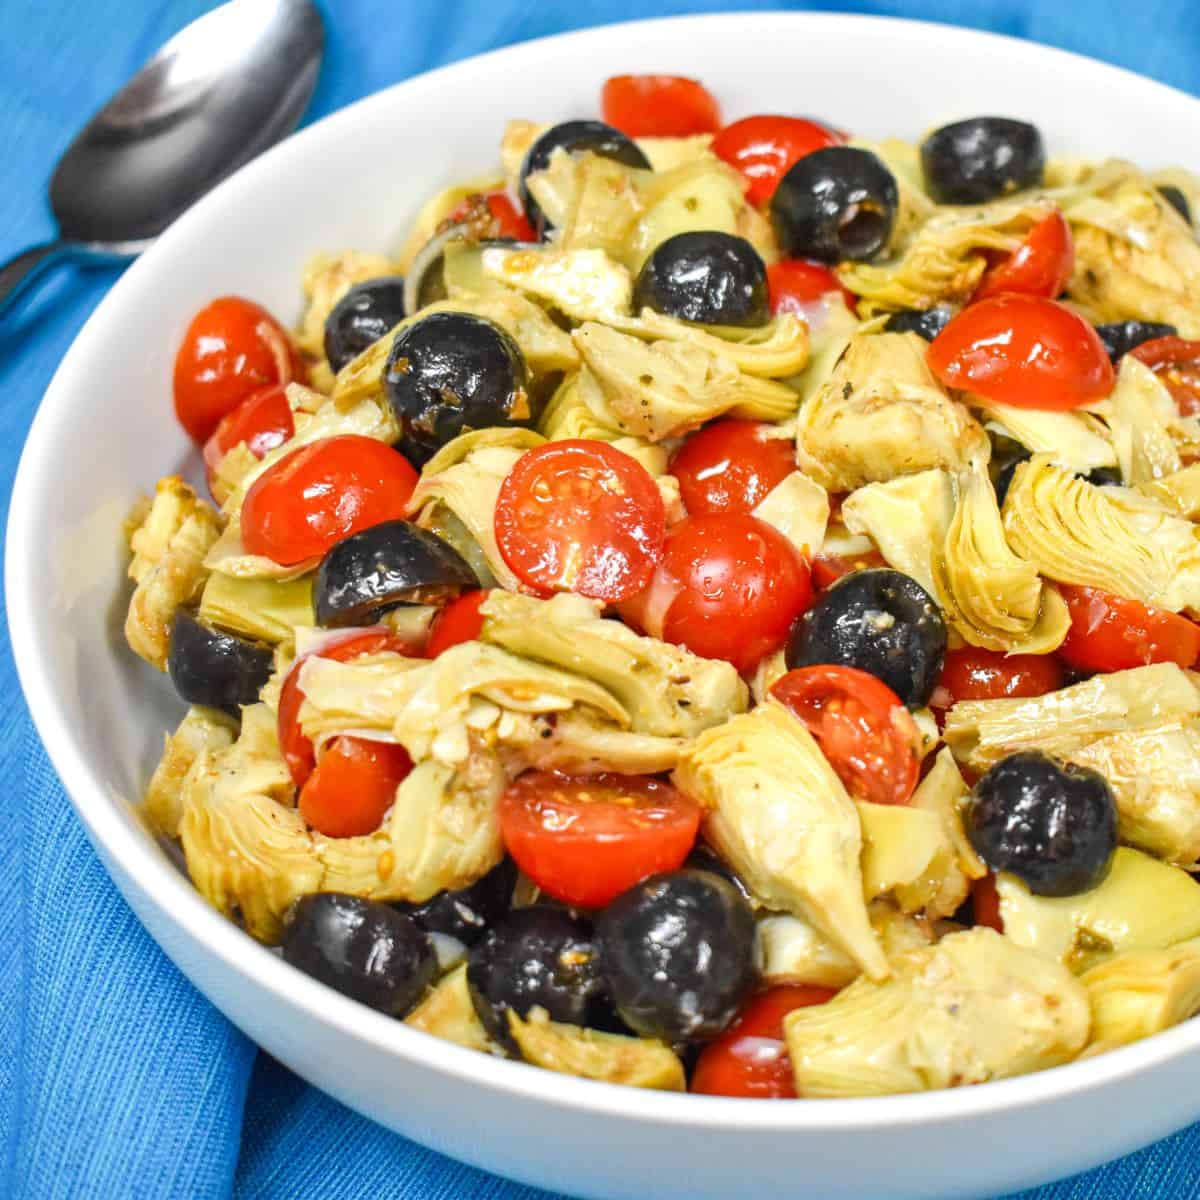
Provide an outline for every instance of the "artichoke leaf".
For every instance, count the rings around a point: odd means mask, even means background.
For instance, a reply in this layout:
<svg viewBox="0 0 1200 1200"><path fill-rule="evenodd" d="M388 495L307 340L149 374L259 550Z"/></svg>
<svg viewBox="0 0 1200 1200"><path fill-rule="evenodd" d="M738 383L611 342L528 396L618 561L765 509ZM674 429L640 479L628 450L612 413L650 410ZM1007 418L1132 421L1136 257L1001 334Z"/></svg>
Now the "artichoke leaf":
<svg viewBox="0 0 1200 1200"><path fill-rule="evenodd" d="M423 1032L477 1051L499 1055L503 1052L489 1037L476 1012L470 994L466 976L466 964L460 964L445 975L405 1019L405 1024Z"/></svg>
<svg viewBox="0 0 1200 1200"><path fill-rule="evenodd" d="M481 266L485 276L536 297L577 321L606 320L627 314L631 307L632 279L627 269L599 249L563 250L552 245L537 249L490 246L481 252Z"/></svg>
<svg viewBox="0 0 1200 1200"><path fill-rule="evenodd" d="M1144 481L1138 485L1138 490L1178 516L1193 520L1200 518L1200 462L1196 462L1162 478Z"/></svg>
<svg viewBox="0 0 1200 1200"><path fill-rule="evenodd" d="M443 189L430 198L422 207L414 221L407 238L396 260L394 270L401 274L407 274L416 257L434 235L439 232L453 212L472 196L492 191L502 186L505 181L499 172L492 171L466 180L461 180Z"/></svg>
<svg viewBox="0 0 1200 1200"><path fill-rule="evenodd" d="M561 771L577 775L588 775L612 772L623 774L658 774L673 770L686 743L684 738L654 735L625 730L585 709L580 708L549 718L537 720L531 725L527 741L518 745L515 733L508 734L504 743L518 752L521 763L532 768Z"/></svg>
<svg viewBox="0 0 1200 1200"><path fill-rule="evenodd" d="M1086 473L1098 467L1112 467L1117 465L1117 456L1107 427L1095 414L1079 411L1057 411L1019 408L1011 406L986 403L971 393L966 400L984 419L986 427L1019 443L1031 452L1049 454L1053 462L1074 471Z"/></svg>
<svg viewBox="0 0 1200 1200"><path fill-rule="evenodd" d="M558 189L560 196L570 198L561 205L561 221L557 222L556 246L563 251L598 250L628 267L634 265L625 257L626 244L644 210L636 180L645 173L590 152L574 157L557 150L554 159L565 158L567 163L555 162L554 167L563 177ZM568 182L565 177L569 170L574 177ZM539 186L540 182L531 185L531 190Z"/></svg>
<svg viewBox="0 0 1200 1200"><path fill-rule="evenodd" d="M716 160L710 148L713 140L713 134L703 133L694 135L678 136L652 136L638 137L633 140L646 156L654 172L663 173L699 160Z"/></svg>
<svg viewBox="0 0 1200 1200"><path fill-rule="evenodd" d="M242 535L240 510L235 510L227 522L220 536L209 548L203 564L208 572L226 576L235 581L285 584L296 581L312 573L320 562L320 557L311 557L294 564L282 565L265 556L252 554L246 550Z"/></svg>
<svg viewBox="0 0 1200 1200"><path fill-rule="evenodd" d="M153 833L170 838L178 838L182 807L182 794L184 782L194 763L203 755L211 755L232 745L238 733L238 722L219 710L193 705L174 732L166 736L163 755L150 780L143 800L142 813Z"/></svg>
<svg viewBox="0 0 1200 1200"><path fill-rule="evenodd" d="M1153 371L1128 353L1122 358L1115 388L1106 402L1106 415L1123 480L1127 486L1136 486L1177 472L1182 464L1171 430L1179 414L1176 405L1165 385Z"/></svg>
<svg viewBox="0 0 1200 1200"><path fill-rule="evenodd" d="M766 703L770 693L770 689L788 670L785 651L783 648L761 658L755 669L750 681L750 691L756 705Z"/></svg>
<svg viewBox="0 0 1200 1200"><path fill-rule="evenodd" d="M802 916L874 978L886 977L888 965L867 917L860 860L862 839L857 810L810 734L796 718L772 702L702 733L685 751L673 776L676 786L706 807L705 837L768 907Z"/></svg>
<svg viewBox="0 0 1200 1200"><path fill-rule="evenodd" d="M597 383L588 368L584 367L579 371L569 374L560 383L543 410L538 423L538 430L547 440L584 439L614 442L624 436L615 416L610 412Z"/></svg>
<svg viewBox="0 0 1200 1200"><path fill-rule="evenodd" d="M909 802L910 807L936 813L941 821L945 834L956 855L959 867L968 879L973 881L983 878L989 870L976 853L966 833L962 818L962 806L969 794L969 789L949 748L943 747L914 792Z"/></svg>
<svg viewBox="0 0 1200 1200"><path fill-rule="evenodd" d="M1083 1049L1089 1033L1090 1013L1086 990L1061 966L983 927L948 935L934 945L909 951L892 960L893 976L881 982L862 977L825 1004L794 1011L784 1019L784 1031L799 1096L838 1097L899 1094L980 1083L1041 1070L1070 1061Z"/></svg>
<svg viewBox="0 0 1200 1200"><path fill-rule="evenodd" d="M335 306L354 285L373 279L402 273L399 264L383 255L348 249L335 253L322 252L311 256L305 265L302 276L302 288L307 300L307 306L296 336L297 345L307 356L328 367L325 357L324 342L326 321Z"/></svg>
<svg viewBox="0 0 1200 1200"><path fill-rule="evenodd" d="M199 618L203 621L238 635L275 644L294 640L296 628L314 625L311 577L305 576L286 581L241 577L215 572L209 578L200 599Z"/></svg>
<svg viewBox="0 0 1200 1200"><path fill-rule="evenodd" d="M773 488L754 510L752 515L774 527L789 540L803 558L809 561L821 551L830 514L829 495L821 485L800 471L794 471Z"/></svg>

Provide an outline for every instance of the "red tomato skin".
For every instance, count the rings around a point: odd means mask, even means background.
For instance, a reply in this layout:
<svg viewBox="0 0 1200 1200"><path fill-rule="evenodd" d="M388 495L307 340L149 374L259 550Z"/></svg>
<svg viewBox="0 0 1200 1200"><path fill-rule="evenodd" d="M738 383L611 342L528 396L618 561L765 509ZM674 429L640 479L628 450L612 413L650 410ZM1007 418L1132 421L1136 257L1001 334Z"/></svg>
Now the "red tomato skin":
<svg viewBox="0 0 1200 1200"><path fill-rule="evenodd" d="M294 435L294 420L283 385L273 385L254 392L221 420L212 435L204 444L203 457L209 473L215 472L223 456L243 442L254 456L260 460Z"/></svg>
<svg viewBox="0 0 1200 1200"><path fill-rule="evenodd" d="M1024 408L1057 411L1072 409L1104 397L1112 390L1114 379L1111 363L1095 330L1087 321L1059 303L1041 297L1006 294L973 303L953 318L927 349L927 360L936 377L947 387L968 391L991 401Z"/></svg>
<svg viewBox="0 0 1200 1200"><path fill-rule="evenodd" d="M489 590L478 590L463 594L441 609L433 621L424 656L433 660L450 647L479 639L483 626L483 617L478 610L489 595Z"/></svg>
<svg viewBox="0 0 1200 1200"><path fill-rule="evenodd" d="M1200 341L1169 336L1147 341L1131 350L1130 354L1159 374L1176 403L1181 416L1188 417L1200 415Z"/></svg>
<svg viewBox="0 0 1200 1200"><path fill-rule="evenodd" d="M1058 209L1036 224L1022 243L1008 258L987 271L973 297L973 302L1004 293L1017 293L1054 299L1063 291L1074 268L1074 246L1069 224Z"/></svg>
<svg viewBox="0 0 1200 1200"><path fill-rule="evenodd" d="M1060 584L1058 588L1066 601L1071 618L1071 627L1057 654L1078 671L1111 672L1157 663L1172 662L1186 669L1194 665L1200 657L1200 626L1182 616L1092 588Z"/></svg>
<svg viewBox="0 0 1200 1200"><path fill-rule="evenodd" d="M192 439L201 444L211 437L219 422L252 394L265 386L305 380L307 375L302 361L286 330L262 307L242 297L226 296L213 301L193 317L175 357L173 380L174 404L177 417Z"/></svg>
<svg viewBox="0 0 1200 1200"><path fill-rule="evenodd" d="M497 227L495 236L512 238L519 242L529 242L538 241L537 236L532 226L503 189L482 193L482 197ZM452 222L462 220L472 210L474 197L465 200L453 210L448 219Z"/></svg>
<svg viewBox="0 0 1200 1200"><path fill-rule="evenodd" d="M975 925L990 928L1001 934L1005 931L1001 914L1000 901L994 874L989 874L975 881L972 886L972 900Z"/></svg>
<svg viewBox="0 0 1200 1200"><path fill-rule="evenodd" d="M702 813L699 805L667 783L649 777L606 774L578 778L533 770L519 777L504 793L498 810L505 847L523 872L546 893L570 905L583 908L600 908L649 875L680 868L694 844Z"/></svg>
<svg viewBox="0 0 1200 1200"><path fill-rule="evenodd" d="M840 293L851 314L856 312L856 295L841 284L836 275L827 265L804 259L784 259L767 267L768 289L772 314L793 313L807 319L812 315L814 305L821 303L826 296Z"/></svg>
<svg viewBox="0 0 1200 1200"><path fill-rule="evenodd" d="M311 828L328 837L337 838L364 836L377 830L395 798L396 790L413 768L411 758L402 746L349 736L334 738L326 747L314 770L301 789L297 804L300 814Z"/></svg>
<svg viewBox="0 0 1200 1200"><path fill-rule="evenodd" d="M796 469L795 449L791 439L764 436L771 427L765 423L731 418L713 422L690 436L673 458L670 470L679 483L681 497L688 514L693 515L728 512L749 513L781 482Z"/></svg>
<svg viewBox="0 0 1200 1200"><path fill-rule="evenodd" d="M717 102L710 92L696 80L679 76L647 74L643 75L620 75L609 78L602 87L602 120L631 137L681 137L715 132L720 128L721 116Z"/></svg>
<svg viewBox="0 0 1200 1200"><path fill-rule="evenodd" d="M969 646L963 647L946 653L939 685L948 695L950 701L1040 696L1063 687L1063 674L1060 664L1051 655L1010 655Z"/></svg>
<svg viewBox="0 0 1200 1200"><path fill-rule="evenodd" d="M812 151L844 143L845 137L816 122L807 119L776 115L754 115L731 123L718 132L711 146L714 154L740 171L747 182L747 198L752 204L762 205L769 201L779 182L794 163Z"/></svg>
<svg viewBox="0 0 1200 1200"><path fill-rule="evenodd" d="M812 561L812 578L815 589L824 590L845 575L859 570L880 567L884 567L888 565L882 554L875 550L871 550L862 555L851 557L835 555L819 556Z"/></svg>
<svg viewBox="0 0 1200 1200"><path fill-rule="evenodd" d="M612 603L635 594L648 583L660 558L666 530L665 506L655 481L639 462L606 443L584 439L566 439L545 444L523 454L501 485L495 509L494 530L501 557L524 584L543 595L566 590Z"/></svg>
<svg viewBox="0 0 1200 1200"><path fill-rule="evenodd" d="M401 454L378 440L358 435L342 435L302 445L270 466L248 489L241 510L243 544L249 553L264 556L281 565L294 565L321 556L344 537L382 522L403 517L419 476Z"/></svg>
<svg viewBox="0 0 1200 1200"><path fill-rule="evenodd" d="M796 1009L825 1003L837 993L833 989L802 985L779 985L755 995L728 1029L702 1050L694 1068L690 1088L691 1093L759 1099L796 1099L794 1075L783 1034L783 1019Z"/></svg>

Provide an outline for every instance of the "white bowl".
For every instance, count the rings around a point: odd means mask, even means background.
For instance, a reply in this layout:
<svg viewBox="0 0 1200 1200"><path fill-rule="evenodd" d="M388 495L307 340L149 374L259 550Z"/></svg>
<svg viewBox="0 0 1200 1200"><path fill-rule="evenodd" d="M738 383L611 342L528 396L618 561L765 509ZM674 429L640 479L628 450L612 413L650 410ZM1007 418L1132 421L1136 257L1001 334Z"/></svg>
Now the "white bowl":
<svg viewBox="0 0 1200 1200"><path fill-rule="evenodd" d="M981 113L1009 114L1038 122L1054 152L1126 155L1148 165L1198 163L1200 102L1110 66L1031 44L928 24L832 15L766 13L698 17L613 26L516 46L409 80L323 121L250 164L180 219L118 283L79 336L51 384L26 444L12 503L5 568L12 638L25 695L45 745L107 869L148 930L197 987L256 1041L302 1076L373 1119L443 1152L524 1181L588 1197L720 1198L988 1196L1078 1171L1139 1147L1200 1117L1200 1021L1089 1062L979 1088L885 1099L765 1103L640 1092L601 1085L483 1056L423 1035L349 1001L284 964L209 908L143 830L133 809L179 707L163 679L134 660L120 638L124 591L121 522L135 496L192 455L171 411L172 355L190 315L214 295L243 292L289 318L299 311L298 273L316 248L394 247L420 202L439 186L493 164L505 118L561 119L595 114L601 81L622 71L672 71L703 78L731 115L773 110L817 113L863 134L916 136L935 122Z"/></svg>

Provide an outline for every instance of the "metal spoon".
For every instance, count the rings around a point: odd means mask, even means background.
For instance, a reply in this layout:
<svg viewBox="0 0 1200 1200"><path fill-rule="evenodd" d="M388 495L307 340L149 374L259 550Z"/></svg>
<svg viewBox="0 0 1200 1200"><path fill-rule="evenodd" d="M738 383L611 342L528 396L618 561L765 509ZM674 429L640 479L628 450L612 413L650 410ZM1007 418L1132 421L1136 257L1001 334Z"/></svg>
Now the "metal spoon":
<svg viewBox="0 0 1200 1200"><path fill-rule="evenodd" d="M310 0L231 0L180 30L91 120L61 157L50 183L50 203L60 231L60 239L25 250L0 268L0 312L52 265L71 260L84 264L121 262L136 256L184 210L227 175L290 133L297 126L314 90L324 49L322 18Z"/></svg>

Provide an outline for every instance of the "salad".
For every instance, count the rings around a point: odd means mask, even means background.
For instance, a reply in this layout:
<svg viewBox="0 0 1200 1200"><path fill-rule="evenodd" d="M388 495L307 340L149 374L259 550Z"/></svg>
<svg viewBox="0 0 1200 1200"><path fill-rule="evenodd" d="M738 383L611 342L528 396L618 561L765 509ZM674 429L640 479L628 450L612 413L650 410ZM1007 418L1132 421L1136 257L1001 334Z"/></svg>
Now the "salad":
<svg viewBox="0 0 1200 1200"><path fill-rule="evenodd" d="M498 169L435 193L394 256L351 249L315 255L302 272L306 311L293 331L248 298L220 297L195 315L178 349L173 385L177 417L203 452L207 491L169 475L130 517L128 646L171 679L187 708L148 785L143 813L209 903L302 972L425 1033L557 1071L624 1085L760 1098L869 1096L968 1085L1044 1069L1146 1037L1200 1011L1200 625L1200 242L1200 181L1183 170L1048 157L1037 127L984 115L934 129L919 142L867 140L815 120L756 114L726 124L715 98L696 80L624 75L603 85L601 120L507 124Z"/></svg>

